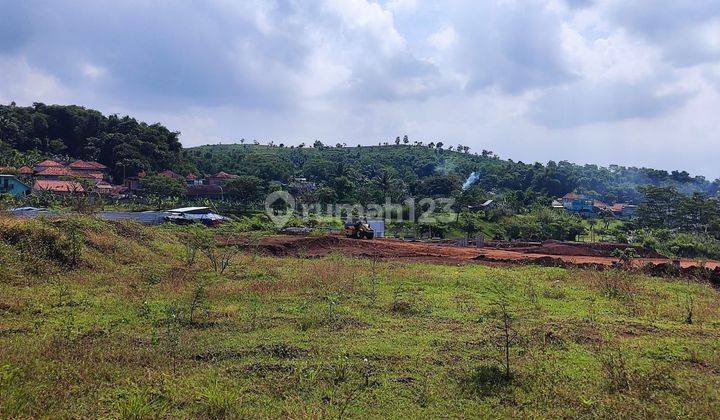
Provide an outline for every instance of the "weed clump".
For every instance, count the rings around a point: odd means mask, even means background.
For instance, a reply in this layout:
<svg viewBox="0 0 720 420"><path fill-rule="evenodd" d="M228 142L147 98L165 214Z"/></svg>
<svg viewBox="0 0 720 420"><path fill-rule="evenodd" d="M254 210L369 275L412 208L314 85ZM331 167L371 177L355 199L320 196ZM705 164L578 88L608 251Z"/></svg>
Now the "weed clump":
<svg viewBox="0 0 720 420"><path fill-rule="evenodd" d="M600 367L607 391L612 394L630 394L635 395L642 399L648 399L653 397L657 391L676 391L678 390L671 372L667 366L653 366L652 370L642 370L631 366L622 350L616 349L599 354Z"/></svg>
<svg viewBox="0 0 720 420"><path fill-rule="evenodd" d="M6 219L0 219L0 242L13 247L24 262L26 270L34 274L42 274L63 268L72 269L81 266L84 246L83 224L81 219L69 219L53 221L44 219L21 221Z"/></svg>
<svg viewBox="0 0 720 420"><path fill-rule="evenodd" d="M471 394L483 397L487 397L495 395L505 390L511 383L511 379L507 377L504 371L500 368L496 366L490 366L485 365L469 369L467 369L460 374L459 379L460 385L463 390Z"/></svg>
<svg viewBox="0 0 720 420"><path fill-rule="evenodd" d="M393 291L393 297L389 308L391 313L408 316L418 314L425 310L429 310L428 305L424 305L421 294L418 290L406 288L400 283Z"/></svg>
<svg viewBox="0 0 720 420"><path fill-rule="evenodd" d="M623 299L627 300L631 299L636 290L630 274L624 271L610 270L611 271L594 273L591 280L600 291L608 298Z"/></svg>

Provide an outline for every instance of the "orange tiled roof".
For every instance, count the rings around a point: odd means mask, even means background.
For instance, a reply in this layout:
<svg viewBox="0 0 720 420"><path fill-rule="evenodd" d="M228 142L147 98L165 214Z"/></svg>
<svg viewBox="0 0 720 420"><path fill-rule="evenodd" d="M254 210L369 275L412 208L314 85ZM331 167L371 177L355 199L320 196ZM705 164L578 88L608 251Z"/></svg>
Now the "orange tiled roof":
<svg viewBox="0 0 720 420"><path fill-rule="evenodd" d="M93 165L92 165L87 162L81 160L77 160L68 165L70 169L95 169Z"/></svg>
<svg viewBox="0 0 720 420"><path fill-rule="evenodd" d="M78 177L83 178L98 180L102 180L104 177L102 173L98 172L79 172L71 171L71 174Z"/></svg>
<svg viewBox="0 0 720 420"><path fill-rule="evenodd" d="M223 179L234 179L239 177L237 175L229 174L223 171L221 171L219 172L213 176L214 178Z"/></svg>
<svg viewBox="0 0 720 420"><path fill-rule="evenodd" d="M44 176L73 176L74 174L72 171L64 167L48 167L48 168L38 172L36 175L41 177Z"/></svg>
<svg viewBox="0 0 720 420"><path fill-rule="evenodd" d="M27 166L23 166L19 168L19 170L20 174L25 175L29 175L33 174L33 170Z"/></svg>
<svg viewBox="0 0 720 420"><path fill-rule="evenodd" d="M94 186L94 190L101 193L110 193L112 192L114 187L110 184L104 181L100 181Z"/></svg>
<svg viewBox="0 0 720 420"><path fill-rule="evenodd" d="M107 169L107 167L97 162L85 161L81 160L77 160L69 165L70 169L87 170L102 170Z"/></svg>
<svg viewBox="0 0 720 420"><path fill-rule="evenodd" d="M609 206L605 203L601 201L597 200L593 200L593 206L594 206L602 208L609 208Z"/></svg>
<svg viewBox="0 0 720 420"><path fill-rule="evenodd" d="M183 179L183 177L177 174L170 170L166 170L161 172L157 175L173 179Z"/></svg>
<svg viewBox="0 0 720 420"><path fill-rule="evenodd" d="M85 191L81 184L77 182L73 181L49 180L36 180L32 190L38 190L56 192L83 192Z"/></svg>
<svg viewBox="0 0 720 420"><path fill-rule="evenodd" d="M107 166L104 165L98 162L92 161L88 162L86 162L87 164L92 165L95 169L102 170L108 169Z"/></svg>
<svg viewBox="0 0 720 420"><path fill-rule="evenodd" d="M565 200L571 200L584 199L585 197L584 195L573 193L575 192L569 192L571 193L567 193L565 196L561 197Z"/></svg>
<svg viewBox="0 0 720 420"><path fill-rule="evenodd" d="M64 165L60 163L50 159L49 159L34 165L37 167L64 167Z"/></svg>
<svg viewBox="0 0 720 420"><path fill-rule="evenodd" d="M611 210L614 212L621 212L626 208L633 206L627 203L616 203L611 206Z"/></svg>
<svg viewBox="0 0 720 420"><path fill-rule="evenodd" d="M127 187L118 185L114 185L113 187L112 185L112 194L121 194L127 191L128 189Z"/></svg>

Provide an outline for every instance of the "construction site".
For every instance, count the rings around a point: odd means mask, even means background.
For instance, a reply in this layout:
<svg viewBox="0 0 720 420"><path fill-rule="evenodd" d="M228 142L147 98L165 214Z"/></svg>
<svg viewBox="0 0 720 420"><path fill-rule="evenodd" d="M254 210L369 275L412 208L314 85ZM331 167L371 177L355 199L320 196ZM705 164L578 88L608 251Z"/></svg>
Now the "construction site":
<svg viewBox="0 0 720 420"><path fill-rule="evenodd" d="M535 242L489 241L480 246L461 241L425 242L386 238L378 238L371 240L360 240L338 235L313 236L309 235L281 235L266 237L254 242L244 239L237 239L227 242L246 247L254 247L255 251L266 255L317 258L335 254L353 257L383 260L396 260L457 265L478 264L497 267L530 264L555 267L603 269L618 268L644 272L651 275L664 276L668 275L709 279L714 284L720 284L720 262L712 260L669 259L651 250L624 244L606 243L582 243L553 241ZM632 248L636 257L622 262L614 253L618 250L626 250Z"/></svg>

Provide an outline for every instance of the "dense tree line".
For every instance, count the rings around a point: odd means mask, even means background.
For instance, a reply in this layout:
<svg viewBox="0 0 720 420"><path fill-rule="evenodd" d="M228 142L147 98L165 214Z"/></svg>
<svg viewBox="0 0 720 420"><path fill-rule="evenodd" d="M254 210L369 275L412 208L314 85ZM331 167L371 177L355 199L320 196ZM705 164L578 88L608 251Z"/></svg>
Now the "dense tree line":
<svg viewBox="0 0 720 420"><path fill-rule="evenodd" d="M472 206L489 198L496 200L508 211L523 212L536 204L546 205L553 199L574 190L608 202L639 203L644 196L640 186L668 187L683 195L716 196L720 187L720 181L709 181L700 176L692 176L686 172L617 166L576 165L565 161L532 164L501 159L488 149L474 154L466 144L449 145L441 140L425 142L402 136L376 146L348 147L344 142L331 146L315 140L309 148L303 145L289 147L283 144L244 144L205 146L183 150L178 134L159 124L147 124L130 117L106 116L97 111L77 106L47 105L35 102L32 107L0 106L0 165L11 166L31 163L46 157L73 158L98 161L110 167L116 182L141 170L151 172L171 169L183 175L198 170L207 174L223 171L245 176L235 189L257 197L270 188L274 181L286 184L291 177L303 177L317 184L318 189L308 193L307 200L369 203L384 202L386 197L397 203L409 197L455 197L459 206ZM473 171L479 175L471 188L463 190L462 185ZM248 180L260 180L257 188L250 188Z"/></svg>
<svg viewBox="0 0 720 420"><path fill-rule="evenodd" d="M68 158L98 161L110 168L116 180L121 181L124 175L133 175L141 170L152 171L171 169L181 172L186 172L194 169L184 158L178 132L174 132L159 124L148 124L127 116L121 117L114 115L105 116L98 111L76 106L46 105L42 103L35 103L32 107L8 106L0 106L0 147L22 153L14 158L21 164L24 156L31 153L38 158L43 157Z"/></svg>
<svg viewBox="0 0 720 420"><path fill-rule="evenodd" d="M636 224L641 228L656 229L669 229L677 232L701 234L708 234L720 239L720 205L717 199L707 197L700 193L694 193L690 195L683 194L673 187L662 187L647 186L639 188L645 196L638 208Z"/></svg>
<svg viewBox="0 0 720 420"><path fill-rule="evenodd" d="M277 181L285 183L292 177L303 177L324 187L323 196L333 196L341 202L384 202L384 197L390 197L396 202L408 197L455 197L461 205L471 205L488 198L498 199L517 210L536 204L549 204L550 200L572 191L582 192L603 201L639 203L643 196L640 186L672 187L685 194L700 193L707 196L715 196L720 188L720 181L711 182L700 176L693 177L684 172L617 166L576 165L565 161L532 164L503 160L486 150L479 154L472 153L463 145L444 149L441 142L422 143L398 138L394 143L376 146L348 147L342 144L331 147L316 141L312 147L289 147L272 143L268 145L250 144L204 146L188 149L186 153L202 172L212 173L222 170L243 175L254 176L268 182ZM463 191L462 184L473 171L479 175L472 187Z"/></svg>

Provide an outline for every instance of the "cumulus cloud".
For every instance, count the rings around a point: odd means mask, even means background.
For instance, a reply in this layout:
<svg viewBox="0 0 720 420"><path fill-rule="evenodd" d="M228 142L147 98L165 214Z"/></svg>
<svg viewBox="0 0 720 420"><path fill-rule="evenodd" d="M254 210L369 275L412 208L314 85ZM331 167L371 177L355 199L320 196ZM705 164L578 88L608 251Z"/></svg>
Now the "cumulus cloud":
<svg viewBox="0 0 720 420"><path fill-rule="evenodd" d="M583 8L588 7L594 3L594 1L592 0L565 0L566 4L570 7L573 8Z"/></svg>
<svg viewBox="0 0 720 420"><path fill-rule="evenodd" d="M661 150L683 141L687 163L694 152L703 171L714 167L706 150L715 138L720 90L720 4L715 0L669 0L660 4L651 0L450 0L440 3L411 0L210 0L194 2L112 2L108 0L0 1L0 101L77 103L110 112L125 112L181 130L185 145L249 138L271 138L289 143L321 138L330 141L372 143L401 134L493 149L513 158L594 161L600 157L609 161L621 141L638 163L676 168L671 157L663 164ZM593 149L576 147L573 138L595 138ZM634 133L648 135L665 126L655 142L645 143ZM667 128L686 125L686 130Z"/></svg>
<svg viewBox="0 0 720 420"><path fill-rule="evenodd" d="M452 26L447 26L436 32L431 35L428 39L428 41L432 46L441 50L445 50L453 46L457 40L458 34Z"/></svg>
<svg viewBox="0 0 720 420"><path fill-rule="evenodd" d="M720 3L716 0L668 0L661 3L651 0L637 0L631 2L616 0L606 6L609 18L636 34L658 45L663 51L668 59L676 64L686 66L720 59Z"/></svg>
<svg viewBox="0 0 720 420"><path fill-rule="evenodd" d="M81 88L89 79L100 79L95 87L116 98L151 100L155 103L190 104L217 104L230 101L240 103L278 106L292 99L291 83L296 75L293 69L301 66L307 47L301 38L292 36L293 31L302 32L292 20L274 10L217 3L218 7L208 7L195 3L174 4L135 2L80 1L34 2L10 2L4 9L8 32L20 33L12 43L4 42L0 52L10 53L17 49L30 66L52 74L67 86ZM285 27L282 31L264 30L263 21L272 28Z"/></svg>
<svg viewBox="0 0 720 420"><path fill-rule="evenodd" d="M664 93L657 90L656 84L649 82L632 83L622 82L580 82L550 89L541 95L533 104L530 114L534 120L543 125L554 128L564 128L600 122L618 121L635 118L647 118L659 116L683 104L691 97L691 93L674 92Z"/></svg>
<svg viewBox="0 0 720 420"><path fill-rule="evenodd" d="M556 84L573 79L568 71L560 48L562 15L544 2L529 0L521 2L463 2L455 3L451 10L457 33L457 65L467 78L466 88L471 91L488 88L498 88L510 94L516 94L528 89Z"/></svg>

